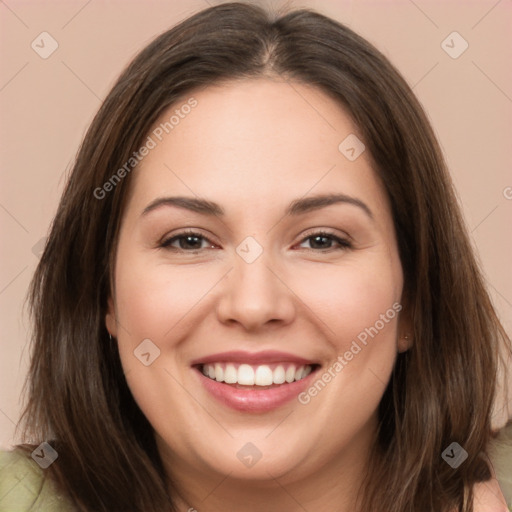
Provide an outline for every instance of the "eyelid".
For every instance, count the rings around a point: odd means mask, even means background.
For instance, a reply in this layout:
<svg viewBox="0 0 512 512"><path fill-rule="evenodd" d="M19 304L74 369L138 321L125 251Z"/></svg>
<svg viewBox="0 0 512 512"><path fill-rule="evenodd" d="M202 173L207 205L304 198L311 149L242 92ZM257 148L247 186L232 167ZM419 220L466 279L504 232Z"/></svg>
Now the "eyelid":
<svg viewBox="0 0 512 512"><path fill-rule="evenodd" d="M353 248L352 237L344 231L342 235L337 234L337 232L330 228L325 228L315 227L308 230L301 235L301 237L294 245L301 244L314 237L329 237L339 246L325 249L303 248L308 251L313 252L324 253ZM209 246L218 245L211 240L209 236L204 235L199 228L187 228L173 234L164 236L158 244L158 248L168 249L180 253L187 253L196 254L207 248L187 250L174 247L170 245L175 240L189 236L199 238L211 245Z"/></svg>
<svg viewBox="0 0 512 512"><path fill-rule="evenodd" d="M348 242L352 242L353 239L347 232L343 231L339 232L331 228L314 227L316 228L311 228L301 235L300 241L302 241L306 238L310 237L314 235L323 234L331 236L335 238L345 239Z"/></svg>
<svg viewBox="0 0 512 512"><path fill-rule="evenodd" d="M351 249L353 248L353 238L345 232L341 235L329 228L316 228L312 228L301 235L301 237L298 243L299 245L303 243L307 240L316 237L328 237L338 244L338 247L333 247L325 249L304 248L309 252L318 253L322 254L323 253L333 252Z"/></svg>
<svg viewBox="0 0 512 512"><path fill-rule="evenodd" d="M213 241L211 240L210 236L205 235L199 228L186 228L181 231L174 233L164 235L156 245L160 248L169 248L170 244L173 240L188 236L193 236L201 238L207 242L212 245L218 245ZM191 251L182 251L183 252L193 252Z"/></svg>

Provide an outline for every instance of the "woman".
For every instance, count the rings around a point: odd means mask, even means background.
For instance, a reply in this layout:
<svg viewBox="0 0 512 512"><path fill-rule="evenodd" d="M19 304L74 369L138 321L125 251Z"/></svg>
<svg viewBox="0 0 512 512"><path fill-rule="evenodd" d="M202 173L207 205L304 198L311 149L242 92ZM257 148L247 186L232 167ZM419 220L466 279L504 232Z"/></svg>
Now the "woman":
<svg viewBox="0 0 512 512"><path fill-rule="evenodd" d="M344 26L313 12L296 11L272 21L260 8L239 4L224 4L199 13L157 38L135 58L113 87L87 133L65 191L30 292L35 329L26 424L31 443L25 450L44 470L51 485L63 498L45 497L55 508L86 510L264 511L476 511L473 486L489 482L492 473L485 456L493 433L490 422L499 352L509 341L491 305L466 234L438 144L419 103L397 71L375 48ZM492 511L506 509L497 489Z"/></svg>

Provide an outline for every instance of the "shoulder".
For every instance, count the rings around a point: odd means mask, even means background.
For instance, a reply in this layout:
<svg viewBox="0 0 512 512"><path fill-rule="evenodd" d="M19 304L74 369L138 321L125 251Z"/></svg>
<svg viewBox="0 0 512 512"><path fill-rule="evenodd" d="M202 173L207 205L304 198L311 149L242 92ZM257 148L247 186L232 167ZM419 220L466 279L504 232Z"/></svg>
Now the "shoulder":
<svg viewBox="0 0 512 512"><path fill-rule="evenodd" d="M53 482L46 476L44 471L31 457L28 451L17 448L11 451L0 451L0 512L10 512L14 511L21 512L31 511L48 512L61 512L74 510L72 506L56 492Z"/></svg>
<svg viewBox="0 0 512 512"><path fill-rule="evenodd" d="M512 510L512 420L510 420L497 434L490 444L488 451L489 457L493 467L493 471L498 482L510 510Z"/></svg>

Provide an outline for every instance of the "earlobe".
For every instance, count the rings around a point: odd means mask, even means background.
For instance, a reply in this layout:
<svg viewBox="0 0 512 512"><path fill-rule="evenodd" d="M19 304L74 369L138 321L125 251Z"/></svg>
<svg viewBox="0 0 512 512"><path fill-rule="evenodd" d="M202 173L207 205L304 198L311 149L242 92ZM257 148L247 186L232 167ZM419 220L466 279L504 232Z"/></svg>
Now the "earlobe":
<svg viewBox="0 0 512 512"><path fill-rule="evenodd" d="M414 332L413 326L413 322L411 316L411 311L409 307L405 307L400 313L400 318L398 324L398 332L397 349L399 353L405 352L411 348L413 344L414 340L413 332Z"/></svg>
<svg viewBox="0 0 512 512"><path fill-rule="evenodd" d="M405 352L411 348L413 343L412 336L411 334L407 333L408 334L403 334L399 336L398 343L398 352L401 353Z"/></svg>
<svg viewBox="0 0 512 512"><path fill-rule="evenodd" d="M108 304L107 308L107 312L105 316L105 323L107 330L112 337L117 338L117 324L116 320L115 309L112 297L109 296L107 303Z"/></svg>

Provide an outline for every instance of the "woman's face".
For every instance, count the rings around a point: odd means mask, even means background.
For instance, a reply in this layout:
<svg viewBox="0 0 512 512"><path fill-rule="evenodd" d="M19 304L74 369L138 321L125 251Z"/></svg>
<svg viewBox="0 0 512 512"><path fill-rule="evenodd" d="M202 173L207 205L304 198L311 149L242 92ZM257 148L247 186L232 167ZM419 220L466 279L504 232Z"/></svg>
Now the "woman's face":
<svg viewBox="0 0 512 512"><path fill-rule="evenodd" d="M339 105L316 88L262 79L232 82L196 92L168 110L153 127L149 152L133 172L132 188L122 221L115 270L115 293L106 320L109 331L117 338L121 360L132 395L153 427L161 453L178 480L187 470L203 475L230 474L231 478L263 480L273 476L283 483L327 470L338 478L342 467L359 468L376 428L376 410L390 376L397 352L405 349L405 326L399 316L403 280L390 208L384 190L371 167L368 153L355 138L356 127Z"/></svg>

